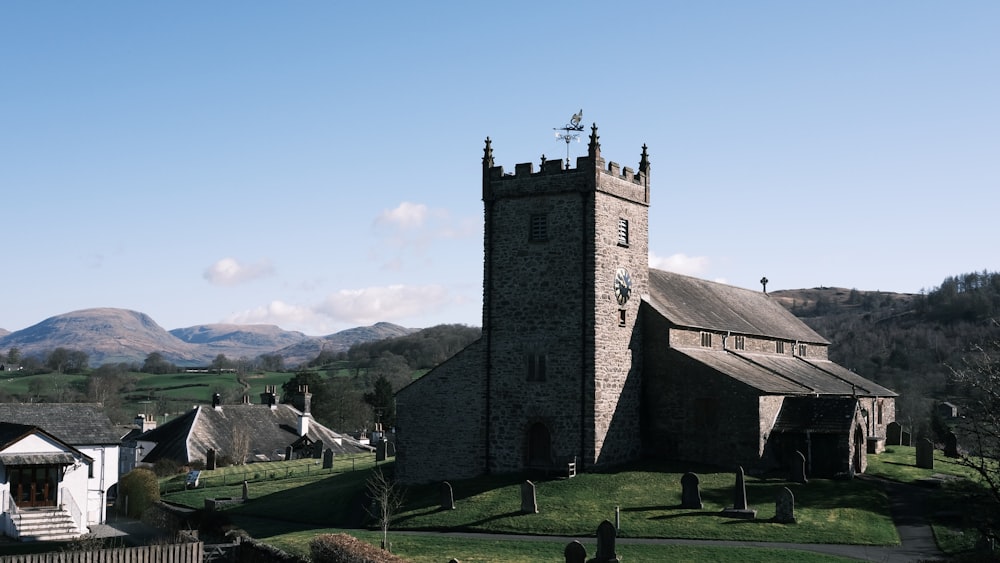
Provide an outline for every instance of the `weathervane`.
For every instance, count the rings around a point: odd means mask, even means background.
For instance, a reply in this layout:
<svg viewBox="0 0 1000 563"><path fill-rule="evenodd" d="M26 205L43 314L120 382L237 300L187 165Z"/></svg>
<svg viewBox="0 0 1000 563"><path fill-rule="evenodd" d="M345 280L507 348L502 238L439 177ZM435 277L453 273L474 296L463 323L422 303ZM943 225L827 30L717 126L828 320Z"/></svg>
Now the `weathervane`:
<svg viewBox="0 0 1000 563"><path fill-rule="evenodd" d="M556 138L565 141L567 149L566 169L570 169L569 145L571 141L575 140L579 142L580 132L584 130L584 126L581 124L582 118L582 108L580 111L572 115L570 122L562 127L554 128Z"/></svg>

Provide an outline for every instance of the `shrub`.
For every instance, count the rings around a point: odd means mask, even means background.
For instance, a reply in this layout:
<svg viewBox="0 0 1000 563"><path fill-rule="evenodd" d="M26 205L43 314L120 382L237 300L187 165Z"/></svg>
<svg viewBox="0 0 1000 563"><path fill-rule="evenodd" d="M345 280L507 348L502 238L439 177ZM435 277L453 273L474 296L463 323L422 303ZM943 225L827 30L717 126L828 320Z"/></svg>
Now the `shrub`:
<svg viewBox="0 0 1000 563"><path fill-rule="evenodd" d="M168 477L177 474L180 470L180 465L174 460L166 458L161 458L154 463L153 467L153 471L157 477Z"/></svg>
<svg viewBox="0 0 1000 563"><path fill-rule="evenodd" d="M127 510L127 516L137 518L147 509L160 499L159 488L156 475L153 471L142 468L137 468L124 475L119 481L119 492L118 502L124 503Z"/></svg>
<svg viewBox="0 0 1000 563"><path fill-rule="evenodd" d="M321 534L310 540L310 552L313 563L406 563L407 560L346 534Z"/></svg>

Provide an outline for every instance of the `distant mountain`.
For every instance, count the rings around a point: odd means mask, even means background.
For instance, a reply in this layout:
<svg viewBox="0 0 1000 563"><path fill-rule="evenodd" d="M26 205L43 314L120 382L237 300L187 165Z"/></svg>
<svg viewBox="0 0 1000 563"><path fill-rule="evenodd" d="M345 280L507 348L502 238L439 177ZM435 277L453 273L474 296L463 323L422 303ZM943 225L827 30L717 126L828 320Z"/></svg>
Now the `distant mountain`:
<svg viewBox="0 0 1000 563"><path fill-rule="evenodd" d="M275 352L284 358L286 365L296 365L306 363L315 358L322 352L336 353L346 351L352 346L359 343L381 340L388 338L406 335L415 332L420 329L405 328L388 322L380 322L368 327L359 327L346 330L320 338L314 338L293 344Z"/></svg>
<svg viewBox="0 0 1000 563"><path fill-rule="evenodd" d="M145 314L130 310L110 308L96 308L80 310L52 317L25 329L13 332L0 331L0 350L4 353L16 346L23 357L41 357L59 347L86 352L92 367L107 363L142 363L151 352L158 352L168 361L181 366L207 365L221 353L233 361L242 357L253 358L263 354L277 354L282 356L286 367L293 367L315 358L321 350L339 351L346 350L355 343L407 334L415 330L388 323L381 323L368 327L353 328L323 337L311 337L299 332L284 330L272 325L242 325L222 324L200 325L167 331Z"/></svg>

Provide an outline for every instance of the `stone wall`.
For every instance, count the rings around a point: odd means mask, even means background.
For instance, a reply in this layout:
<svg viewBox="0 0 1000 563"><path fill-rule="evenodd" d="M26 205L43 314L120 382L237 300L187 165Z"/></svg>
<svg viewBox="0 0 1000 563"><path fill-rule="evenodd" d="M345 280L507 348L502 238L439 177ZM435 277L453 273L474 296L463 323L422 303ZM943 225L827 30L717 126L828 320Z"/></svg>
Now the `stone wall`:
<svg viewBox="0 0 1000 563"><path fill-rule="evenodd" d="M421 483L447 479L467 478L482 474L485 469L486 444L485 431L486 402L484 341L480 339L397 393L396 474L401 481L407 483Z"/></svg>

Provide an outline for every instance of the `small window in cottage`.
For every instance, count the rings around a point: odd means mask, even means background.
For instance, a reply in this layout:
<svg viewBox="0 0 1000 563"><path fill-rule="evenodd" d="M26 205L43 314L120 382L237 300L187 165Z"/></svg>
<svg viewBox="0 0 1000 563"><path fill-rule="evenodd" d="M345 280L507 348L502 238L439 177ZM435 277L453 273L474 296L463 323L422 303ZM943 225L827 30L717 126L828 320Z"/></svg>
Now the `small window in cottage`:
<svg viewBox="0 0 1000 563"><path fill-rule="evenodd" d="M783 354L785 353L784 346L784 342L779 340L775 342L775 352L778 354Z"/></svg>
<svg viewBox="0 0 1000 563"><path fill-rule="evenodd" d="M877 410L876 408L877 416L877 424L881 425L883 422L883 401L878 399L877 404Z"/></svg>
<svg viewBox="0 0 1000 563"><path fill-rule="evenodd" d="M626 310L624 309L620 309L619 312L619 326L622 327L626 327L626 320L627 322L626 314Z"/></svg>
<svg viewBox="0 0 1000 563"><path fill-rule="evenodd" d="M547 214L532 214L530 218L529 240L533 242L539 242L548 240L547 229Z"/></svg>
<svg viewBox="0 0 1000 563"><path fill-rule="evenodd" d="M801 357L805 357L807 354L807 346L804 344L799 344L798 347L798 355Z"/></svg>
<svg viewBox="0 0 1000 563"><path fill-rule="evenodd" d="M734 349L739 350L745 350L745 336L741 335L735 335L734 338Z"/></svg>
<svg viewBox="0 0 1000 563"><path fill-rule="evenodd" d="M629 224L628 219L620 218L618 222L618 246L629 246Z"/></svg>
<svg viewBox="0 0 1000 563"><path fill-rule="evenodd" d="M527 368L526 381L546 381L546 355L542 354L529 354L526 356L527 364Z"/></svg>
<svg viewBox="0 0 1000 563"><path fill-rule="evenodd" d="M712 334L708 332L701 332L701 347L712 347Z"/></svg>
<svg viewBox="0 0 1000 563"><path fill-rule="evenodd" d="M87 464L88 470L88 478L94 478L94 463L92 462Z"/></svg>

